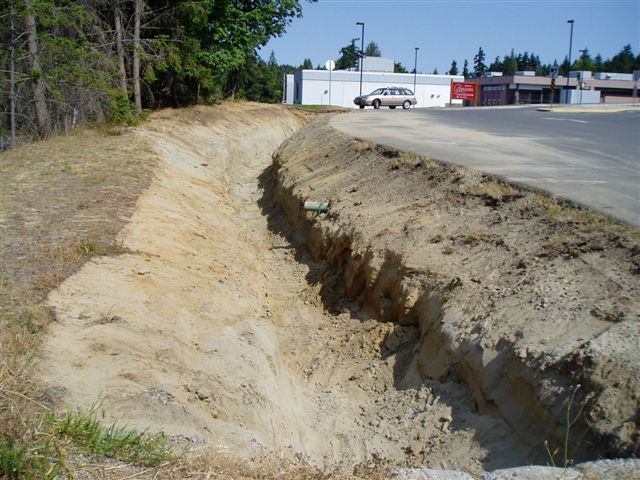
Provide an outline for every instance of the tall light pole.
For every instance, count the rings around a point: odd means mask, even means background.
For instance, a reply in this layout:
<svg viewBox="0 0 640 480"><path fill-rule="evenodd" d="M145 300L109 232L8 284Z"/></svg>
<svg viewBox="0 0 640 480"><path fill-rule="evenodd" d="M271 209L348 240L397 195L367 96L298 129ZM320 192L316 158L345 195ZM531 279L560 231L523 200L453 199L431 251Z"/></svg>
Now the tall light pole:
<svg viewBox="0 0 640 480"><path fill-rule="evenodd" d="M356 25L361 25L362 29L361 36L361 42L360 63L360 96L362 96L362 87L363 71L364 49L364 30L365 26L363 22L357 22Z"/></svg>
<svg viewBox="0 0 640 480"><path fill-rule="evenodd" d="M569 78L569 74L571 67L572 40L573 34L574 20L572 19L566 22L571 24L570 33L570 43L569 48L568 63L567 78L566 82L567 92L565 98L565 103L568 103Z"/></svg>
<svg viewBox="0 0 640 480"><path fill-rule="evenodd" d="M417 58L419 47L415 47L415 51L414 68L414 94L416 94L416 90L417 70Z"/></svg>

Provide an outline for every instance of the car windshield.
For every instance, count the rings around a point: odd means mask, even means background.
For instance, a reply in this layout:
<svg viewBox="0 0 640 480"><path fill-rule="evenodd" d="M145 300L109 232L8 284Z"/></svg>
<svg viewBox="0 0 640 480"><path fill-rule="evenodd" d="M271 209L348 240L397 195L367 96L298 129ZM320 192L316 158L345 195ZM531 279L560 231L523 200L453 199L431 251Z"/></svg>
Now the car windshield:
<svg viewBox="0 0 640 480"><path fill-rule="evenodd" d="M384 89L383 88L379 88L370 93L370 95L379 95L383 93L384 91Z"/></svg>

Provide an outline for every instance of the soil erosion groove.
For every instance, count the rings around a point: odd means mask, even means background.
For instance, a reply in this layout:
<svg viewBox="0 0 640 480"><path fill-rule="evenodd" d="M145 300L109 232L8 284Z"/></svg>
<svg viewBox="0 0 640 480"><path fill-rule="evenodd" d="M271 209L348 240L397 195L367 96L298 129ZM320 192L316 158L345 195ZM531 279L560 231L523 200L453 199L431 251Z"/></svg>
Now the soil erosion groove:
<svg viewBox="0 0 640 480"><path fill-rule="evenodd" d="M303 127L307 120L285 108L231 103L220 108L161 112L136 133L154 143L162 159L151 187L140 197L134 216L118 238L130 254L94 259L47 297L58 318L44 347L42 376L59 405L88 408L100 398L104 418L167 433L177 440L209 445L247 457L265 450L323 465L351 464L375 458L396 465L416 465L479 472L541 460L545 454L539 440L562 436L562 401L578 380L589 382L590 391L580 395L595 425L582 425L577 458L591 456L595 438L607 440L600 454L632 452L638 429L629 412L637 408L637 367L633 355L638 323L638 278L622 268L637 261L630 239L589 236L591 251L559 266L553 263L575 244L556 240L563 227L543 224L548 241L508 233L515 227L487 229L507 219L506 207L536 208L524 192L488 194L483 177L363 144L336 133L322 119ZM581 287L594 305L571 300L571 306L590 312L578 333L570 314L553 330L534 322L563 308ZM304 199L331 200L331 212L323 216L302 211ZM543 273L550 271L554 283L566 279L560 300ZM617 387L610 388L604 372L613 372ZM528 216L517 225L522 230L532 227ZM618 296L606 294L614 277ZM604 277L590 282L594 270ZM609 406L622 400L616 413Z"/></svg>

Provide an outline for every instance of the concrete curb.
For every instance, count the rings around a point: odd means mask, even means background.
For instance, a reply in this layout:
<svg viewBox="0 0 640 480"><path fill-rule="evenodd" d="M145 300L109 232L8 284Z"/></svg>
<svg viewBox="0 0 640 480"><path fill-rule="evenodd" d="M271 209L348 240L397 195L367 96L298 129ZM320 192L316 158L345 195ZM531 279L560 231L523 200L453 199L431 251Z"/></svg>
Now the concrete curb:
<svg viewBox="0 0 640 480"><path fill-rule="evenodd" d="M611 459L583 463L567 468L563 468L544 466L526 466L496 470L482 475L478 480L584 480L593 479L624 480L640 478L640 459ZM393 469L393 480L475 480L472 476L464 472L449 470L439 470L415 468Z"/></svg>

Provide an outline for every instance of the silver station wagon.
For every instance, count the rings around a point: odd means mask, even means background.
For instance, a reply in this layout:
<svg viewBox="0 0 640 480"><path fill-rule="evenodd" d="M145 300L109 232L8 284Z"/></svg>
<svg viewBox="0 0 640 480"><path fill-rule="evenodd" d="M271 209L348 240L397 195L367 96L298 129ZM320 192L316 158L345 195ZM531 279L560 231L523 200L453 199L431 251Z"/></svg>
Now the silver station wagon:
<svg viewBox="0 0 640 480"><path fill-rule="evenodd" d="M372 106L376 109L378 109L382 106L387 106L391 109L395 109L398 106L402 106L405 110L417 104L416 97L412 91L403 87L385 87L383 88L379 88L367 95L359 96L354 99L354 103L362 109L366 106Z"/></svg>

